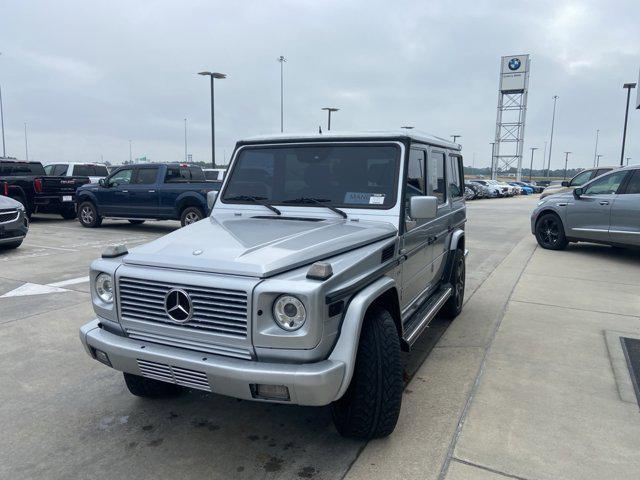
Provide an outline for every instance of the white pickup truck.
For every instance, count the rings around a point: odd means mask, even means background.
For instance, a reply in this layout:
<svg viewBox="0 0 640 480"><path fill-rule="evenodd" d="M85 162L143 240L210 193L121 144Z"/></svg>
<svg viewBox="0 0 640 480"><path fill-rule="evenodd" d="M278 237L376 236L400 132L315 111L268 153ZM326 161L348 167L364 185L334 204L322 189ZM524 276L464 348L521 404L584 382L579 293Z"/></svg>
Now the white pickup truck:
<svg viewBox="0 0 640 480"><path fill-rule="evenodd" d="M67 162L65 163L57 163L49 164L44 167L47 175L54 176L63 176L67 177L74 176L80 176L89 177L91 183L97 183L102 178L106 177L109 172L105 164L85 163L77 163Z"/></svg>

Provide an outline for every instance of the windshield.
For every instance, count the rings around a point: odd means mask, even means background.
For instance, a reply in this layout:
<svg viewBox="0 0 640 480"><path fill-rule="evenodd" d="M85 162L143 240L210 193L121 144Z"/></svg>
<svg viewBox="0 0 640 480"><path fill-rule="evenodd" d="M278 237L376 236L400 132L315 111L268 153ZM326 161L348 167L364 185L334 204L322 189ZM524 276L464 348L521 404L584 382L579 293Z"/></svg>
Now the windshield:
<svg viewBox="0 0 640 480"><path fill-rule="evenodd" d="M353 208L391 208L395 202L400 148L394 145L362 145L329 145L249 147L241 150L227 181L222 199L223 203L255 203L255 199L277 205L313 205L318 202L336 207Z"/></svg>

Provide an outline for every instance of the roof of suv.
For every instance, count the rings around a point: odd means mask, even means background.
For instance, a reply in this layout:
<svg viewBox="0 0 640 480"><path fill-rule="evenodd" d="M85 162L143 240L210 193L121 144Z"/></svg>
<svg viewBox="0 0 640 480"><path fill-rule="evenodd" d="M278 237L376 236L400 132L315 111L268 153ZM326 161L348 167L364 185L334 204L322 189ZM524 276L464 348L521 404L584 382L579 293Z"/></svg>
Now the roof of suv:
<svg viewBox="0 0 640 480"><path fill-rule="evenodd" d="M346 132L334 133L330 132L321 134L276 134L256 136L243 139L238 142L238 144L269 143L280 143L288 141L327 141L336 140L340 141L349 140L378 140L382 139L395 140L410 139L417 142L424 143L454 150L461 150L461 145L436 136L412 130L402 130L400 131L360 132Z"/></svg>

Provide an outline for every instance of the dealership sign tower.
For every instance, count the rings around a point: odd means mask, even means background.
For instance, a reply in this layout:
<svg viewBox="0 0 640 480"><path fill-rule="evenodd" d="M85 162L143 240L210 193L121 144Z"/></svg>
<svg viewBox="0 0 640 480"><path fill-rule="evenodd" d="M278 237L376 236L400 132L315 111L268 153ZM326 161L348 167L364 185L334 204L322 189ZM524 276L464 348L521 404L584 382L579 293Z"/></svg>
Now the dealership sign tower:
<svg viewBox="0 0 640 480"><path fill-rule="evenodd" d="M516 176L519 182L522 176L522 164L528 91L530 67L529 55L502 56L500 73L495 138L492 154L492 178L496 178L499 172L506 172L515 167L517 171Z"/></svg>

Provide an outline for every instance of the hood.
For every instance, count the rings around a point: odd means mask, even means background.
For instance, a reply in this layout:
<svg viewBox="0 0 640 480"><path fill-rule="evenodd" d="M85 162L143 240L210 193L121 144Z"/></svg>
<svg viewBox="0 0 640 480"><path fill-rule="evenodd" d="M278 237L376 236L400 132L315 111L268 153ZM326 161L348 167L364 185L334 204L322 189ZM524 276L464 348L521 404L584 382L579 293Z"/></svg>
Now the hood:
<svg viewBox="0 0 640 480"><path fill-rule="evenodd" d="M0 194L0 209L14 209L22 205L21 203L9 197L4 196Z"/></svg>
<svg viewBox="0 0 640 480"><path fill-rule="evenodd" d="M123 261L127 264L151 266L225 274L250 276L264 278L396 235L397 231L393 225L383 222L349 221L341 219L293 219L289 217L261 216L255 217L236 217L216 218L210 217L144 245L133 248Z"/></svg>

